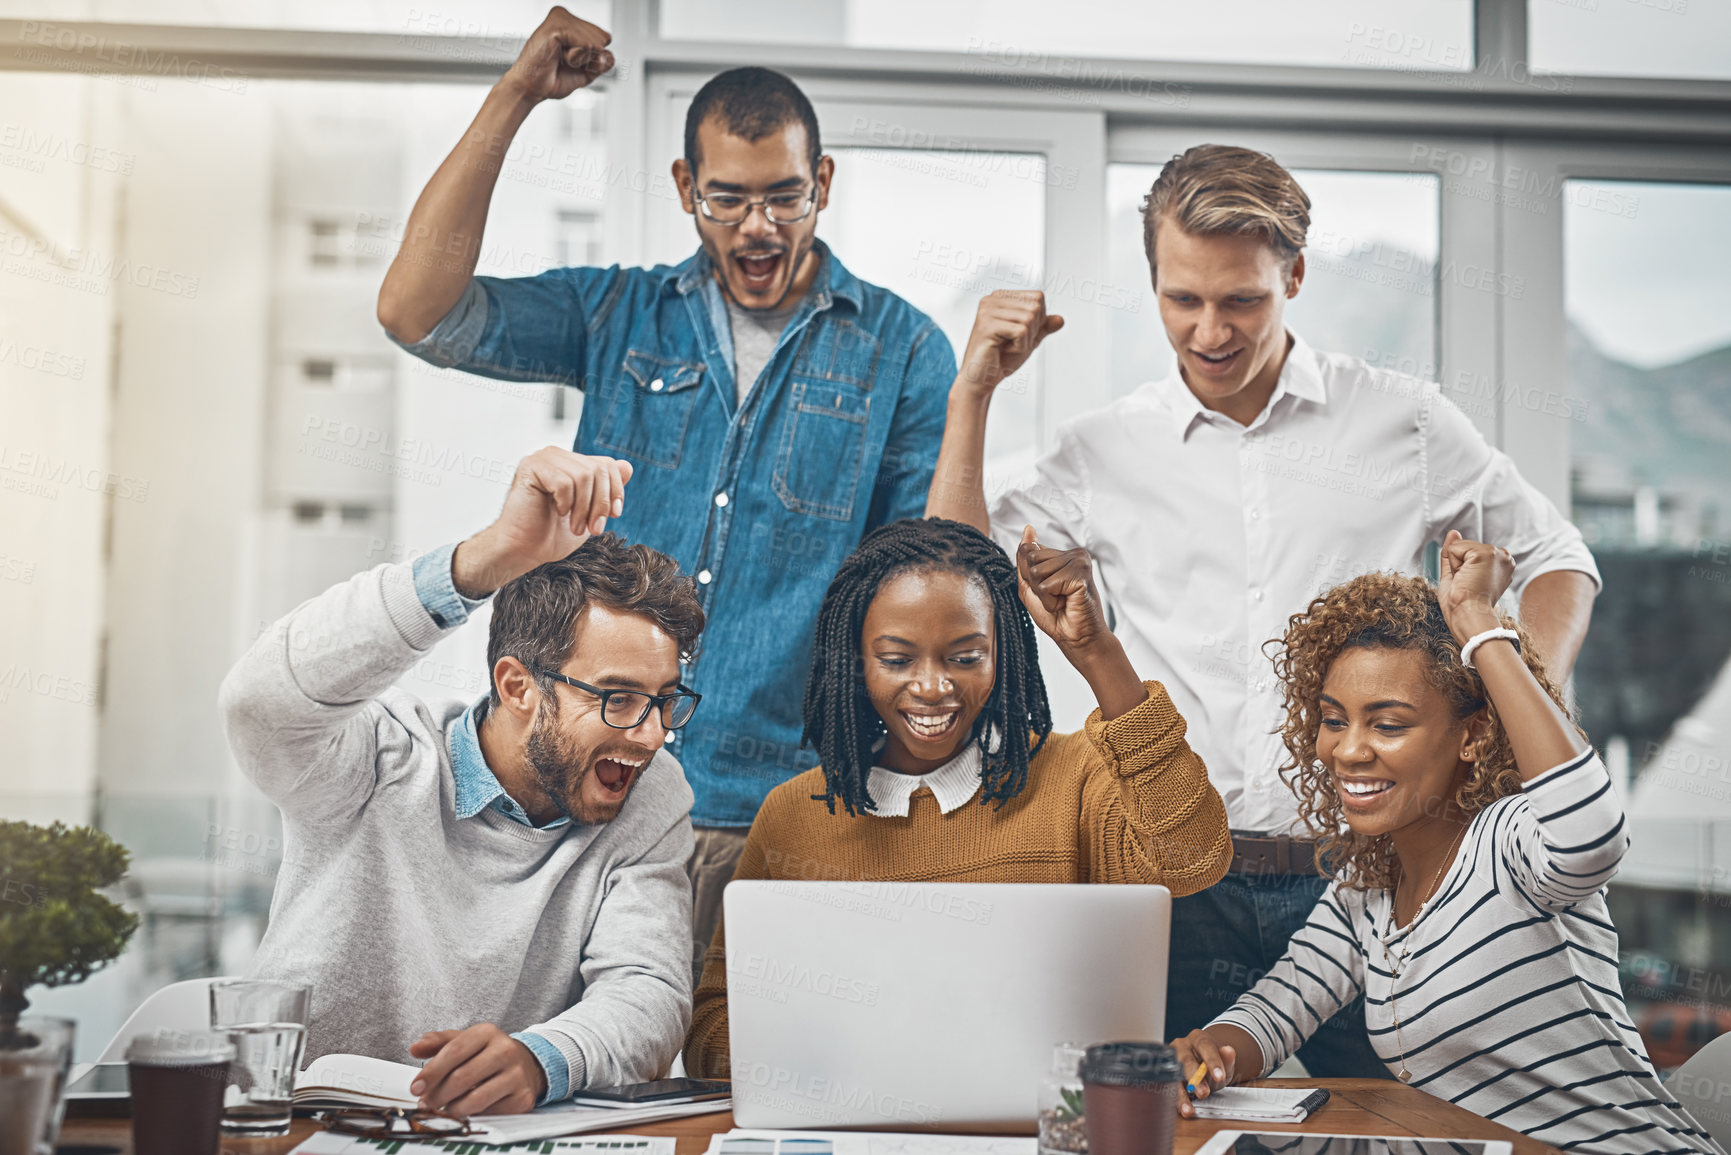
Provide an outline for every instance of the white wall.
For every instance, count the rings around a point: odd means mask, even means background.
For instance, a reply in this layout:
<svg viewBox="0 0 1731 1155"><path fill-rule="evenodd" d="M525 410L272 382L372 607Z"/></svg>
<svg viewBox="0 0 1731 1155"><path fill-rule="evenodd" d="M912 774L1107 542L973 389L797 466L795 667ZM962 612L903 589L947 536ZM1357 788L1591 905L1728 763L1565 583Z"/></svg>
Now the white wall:
<svg viewBox="0 0 1731 1155"><path fill-rule="evenodd" d="M121 252L138 266L162 270L146 286L121 289L122 328L116 366L114 469L149 481L148 500L115 503L111 579L105 614L109 627L109 694L103 714L100 758L102 787L119 794L206 795L218 792L230 760L220 729L214 724L216 690L234 656L243 527L258 503L269 309L271 113L268 91L254 85L244 92L167 81L129 101L114 128L139 149L130 182Z"/></svg>
<svg viewBox="0 0 1731 1155"><path fill-rule="evenodd" d="M95 776L103 586L103 537L110 481L118 483L108 450L111 325L121 288L103 276L79 271L85 261L99 265L114 254L115 201L125 178L116 171L130 156L108 113L124 90L73 78L8 74L0 81L0 219L0 816L40 821L85 819Z"/></svg>

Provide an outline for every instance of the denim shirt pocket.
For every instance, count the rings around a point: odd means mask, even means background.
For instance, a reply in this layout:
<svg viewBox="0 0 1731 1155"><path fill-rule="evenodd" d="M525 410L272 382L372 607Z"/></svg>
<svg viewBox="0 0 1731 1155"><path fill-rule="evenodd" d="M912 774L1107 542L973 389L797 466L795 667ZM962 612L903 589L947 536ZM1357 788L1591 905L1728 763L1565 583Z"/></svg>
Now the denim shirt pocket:
<svg viewBox="0 0 1731 1155"><path fill-rule="evenodd" d="M596 444L661 467L676 468L681 460L687 427L699 393L705 367L699 362L686 362L632 349L624 358L623 373L608 383L607 409L596 435Z"/></svg>
<svg viewBox="0 0 1731 1155"><path fill-rule="evenodd" d="M790 402L773 477L774 490L788 510L841 521L850 521L862 466L871 401L870 394L855 387L824 382L795 380L790 383Z"/></svg>

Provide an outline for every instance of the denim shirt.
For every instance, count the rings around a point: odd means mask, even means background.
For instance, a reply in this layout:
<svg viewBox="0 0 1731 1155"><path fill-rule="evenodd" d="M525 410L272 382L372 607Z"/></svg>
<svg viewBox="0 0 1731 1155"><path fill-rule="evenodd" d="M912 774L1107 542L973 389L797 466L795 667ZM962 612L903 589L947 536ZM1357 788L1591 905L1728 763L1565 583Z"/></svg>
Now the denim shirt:
<svg viewBox="0 0 1731 1155"><path fill-rule="evenodd" d="M820 273L742 405L736 400L730 327L711 263L702 251L676 267L559 268L528 278L476 277L452 311L422 340L403 348L433 364L506 380L563 383L587 393L574 448L578 453L623 458L635 466L614 531L670 555L696 580L709 625L683 679L703 696L701 707L673 744L697 798L691 821L699 826L748 826L770 788L815 764L815 754L800 748L801 708L817 611L832 575L868 530L901 518L922 516L956 368L951 346L934 322L896 295L855 278L819 241Z"/></svg>

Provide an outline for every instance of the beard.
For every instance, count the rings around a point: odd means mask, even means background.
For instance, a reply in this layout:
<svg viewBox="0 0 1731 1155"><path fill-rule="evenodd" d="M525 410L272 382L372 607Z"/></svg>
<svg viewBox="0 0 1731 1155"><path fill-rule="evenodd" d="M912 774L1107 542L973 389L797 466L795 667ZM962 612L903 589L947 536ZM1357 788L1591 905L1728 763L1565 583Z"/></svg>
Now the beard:
<svg viewBox="0 0 1731 1155"><path fill-rule="evenodd" d="M748 307L737 298L729 279L729 275L739 270L733 258L742 256L785 254L786 286L781 295L772 305L750 307L763 310L776 310L785 305L804 262L815 248L815 229L810 230L790 244L775 242L755 245L739 244L724 247L719 240L708 237L700 227L698 231L701 246L708 255L717 273L726 297L742 309Z"/></svg>
<svg viewBox="0 0 1731 1155"><path fill-rule="evenodd" d="M634 773L624 795L619 801L590 805L583 793L584 784L594 773L594 765L603 755L601 746L586 748L560 731L557 725L558 712L543 705L538 711L524 748L525 759L539 786L559 813L581 825L601 825L616 819L638 776Z"/></svg>

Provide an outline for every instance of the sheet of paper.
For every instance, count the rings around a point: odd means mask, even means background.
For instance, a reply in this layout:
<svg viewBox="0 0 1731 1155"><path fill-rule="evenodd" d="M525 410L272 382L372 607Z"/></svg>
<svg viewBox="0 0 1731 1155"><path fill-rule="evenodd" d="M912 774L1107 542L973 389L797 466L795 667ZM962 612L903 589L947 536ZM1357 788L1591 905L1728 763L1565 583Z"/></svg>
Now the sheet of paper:
<svg viewBox="0 0 1731 1155"><path fill-rule="evenodd" d="M670 1137L615 1136L594 1138L552 1139L492 1148L504 1155L542 1155L547 1152L562 1155L675 1155L676 1140ZM310 1137L294 1149L291 1155L368 1155L406 1151L421 1153L465 1153L474 1151L473 1139L419 1141L407 1145L398 1139L373 1139L322 1132Z"/></svg>
<svg viewBox="0 0 1731 1155"><path fill-rule="evenodd" d="M519 1143L531 1140L622 1128L652 1122L731 1110L731 1099L722 1099L702 1103L622 1108L592 1108L566 1103L541 1107L528 1114L484 1116L475 1117L470 1123L481 1132L469 1141L489 1145Z"/></svg>
<svg viewBox="0 0 1731 1155"><path fill-rule="evenodd" d="M726 1134L713 1136L705 1155L1036 1155L1037 1138L1016 1136L958 1136L912 1133L814 1132L736 1129Z"/></svg>

